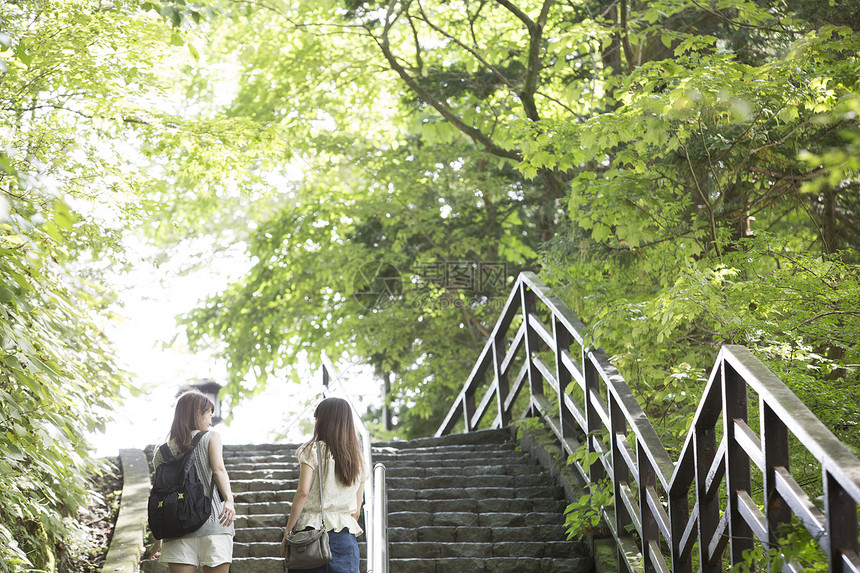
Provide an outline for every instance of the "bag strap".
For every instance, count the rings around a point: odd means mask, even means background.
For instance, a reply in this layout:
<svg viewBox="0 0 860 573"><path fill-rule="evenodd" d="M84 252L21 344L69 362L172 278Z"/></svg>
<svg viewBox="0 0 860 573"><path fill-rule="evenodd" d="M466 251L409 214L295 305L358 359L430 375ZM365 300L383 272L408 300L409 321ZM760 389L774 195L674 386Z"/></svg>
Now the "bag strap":
<svg viewBox="0 0 860 573"><path fill-rule="evenodd" d="M173 460L175 456L173 454L169 447L168 443L165 443L160 446L159 451L161 452L163 460L168 462Z"/></svg>
<svg viewBox="0 0 860 573"><path fill-rule="evenodd" d="M324 508L323 487L322 483L323 479L323 470L319 442L315 442L317 452L318 468L318 475L317 475L320 493L320 506L322 525L321 530L324 531L326 530L325 525L325 513Z"/></svg>
<svg viewBox="0 0 860 573"><path fill-rule="evenodd" d="M169 443L166 442L160 446L159 451L161 452L163 460L168 462L174 460L176 456L172 452L169 446ZM190 448L189 452L193 452L196 448L199 442L202 438L204 434L208 433L208 430L198 432L192 439L191 450Z"/></svg>

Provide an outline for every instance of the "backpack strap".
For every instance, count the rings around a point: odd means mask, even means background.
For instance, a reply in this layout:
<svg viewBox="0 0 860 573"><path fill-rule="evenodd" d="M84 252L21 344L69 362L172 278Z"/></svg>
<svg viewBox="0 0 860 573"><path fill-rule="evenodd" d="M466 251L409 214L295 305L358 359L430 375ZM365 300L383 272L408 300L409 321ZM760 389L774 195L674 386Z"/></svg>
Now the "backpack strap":
<svg viewBox="0 0 860 573"><path fill-rule="evenodd" d="M172 452L170 448L168 443L165 443L160 446L159 450L161 453L164 461L172 461L175 457ZM193 451L197 446L199 442L202 438L204 434L208 433L208 430L204 431L200 431L193 437L190 451Z"/></svg>
<svg viewBox="0 0 860 573"><path fill-rule="evenodd" d="M204 431L200 431L193 437L191 446L191 450L194 450L197 446L199 442L206 433L208 433L208 429Z"/></svg>
<svg viewBox="0 0 860 573"><path fill-rule="evenodd" d="M322 483L323 479L323 469L319 441L315 442L318 465L318 471L317 480L319 485L320 495L320 506L322 527L320 528L324 531L326 530L325 521L325 515L323 493L323 487Z"/></svg>
<svg viewBox="0 0 860 573"><path fill-rule="evenodd" d="M168 443L163 443L159 449L162 455L162 459L165 461L172 461L175 457L169 447Z"/></svg>

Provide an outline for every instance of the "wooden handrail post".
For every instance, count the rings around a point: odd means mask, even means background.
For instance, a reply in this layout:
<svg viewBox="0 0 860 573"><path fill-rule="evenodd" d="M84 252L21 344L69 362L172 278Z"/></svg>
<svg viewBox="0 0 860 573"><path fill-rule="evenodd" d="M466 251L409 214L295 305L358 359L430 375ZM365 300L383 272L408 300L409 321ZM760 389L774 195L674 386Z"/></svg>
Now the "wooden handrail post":
<svg viewBox="0 0 860 573"><path fill-rule="evenodd" d="M615 529L620 534L632 523L632 519L625 503L621 502L622 498L621 484L630 482L630 473L621 452L617 437L626 435L627 429L626 419L613 396L609 395L609 404L612 469L612 482L615 499ZM592 464L592 468L598 465L600 470L597 474L602 474L601 479L605 474L603 464ZM586 395L588 395L589 389L588 379L586 376ZM589 433L593 433L589 420ZM591 414L588 419L591 420Z"/></svg>
<svg viewBox="0 0 860 573"><path fill-rule="evenodd" d="M693 429L693 447L696 495L699 513L698 519L700 563L702 573L722 573L722 563L711 554L711 542L719 527L720 515L720 500L716 488L708 489L709 473L719 453L716 431L716 423L722 412L722 372L725 367L725 361L721 360L718 364L719 381L714 381L702 399L702 416ZM725 460L719 460L720 467L725 468ZM719 476L709 476L715 480Z"/></svg>
<svg viewBox="0 0 860 573"><path fill-rule="evenodd" d="M589 454L596 452L603 452L603 447L599 446L600 436L604 428L599 413L591 401L591 395L599 395L599 388L600 376L591 359L587 354L587 349L583 346L583 355L585 386L584 394L587 430L587 450ZM589 467L589 478L591 482L596 482L606 477L606 472L602 463L592 463ZM610 445L615 443L614 437L611 438ZM615 499L621 499L617 495Z"/></svg>
<svg viewBox="0 0 860 573"><path fill-rule="evenodd" d="M858 554L858 537L857 504L826 468L823 471L823 480L826 517L826 530L829 534L827 551L829 563L829 571L833 573L848 573L852 570L844 565L842 555L844 550Z"/></svg>
<svg viewBox="0 0 860 573"><path fill-rule="evenodd" d="M723 376L724 431L726 442L726 472L728 531L730 542L731 563L739 563L743 562L743 552L754 547L752 530L740 513L738 493L742 491L749 492L751 487L750 458L735 439L735 419L749 422L748 411L747 385L730 364L724 361Z"/></svg>
<svg viewBox="0 0 860 573"><path fill-rule="evenodd" d="M656 488L657 483L655 471L648 458L647 454L640 444L637 450L639 477L639 502L642 533L642 551L645 573L652 573L658 570L653 561L649 548L653 542L659 547L660 530L654 512L649 505L649 488Z"/></svg>
<svg viewBox="0 0 860 573"><path fill-rule="evenodd" d="M681 492L674 492L669 494L669 508L671 535L671 540L669 540L672 559L672 569L673 573L692 573L692 565L691 552L684 553L680 544L685 529L690 516L688 497L688 489Z"/></svg>
<svg viewBox="0 0 860 573"><path fill-rule="evenodd" d="M564 365L562 356L565 351L569 352L571 341L571 335L557 317L553 317L553 333L555 344L555 353L556 375L559 387L559 427L562 433L562 441L568 438L577 438L576 423L573 415L566 406L565 399L566 389L572 380L572 375Z"/></svg>
<svg viewBox="0 0 860 573"><path fill-rule="evenodd" d="M476 409L475 391L465 393L463 400L463 413L465 425L465 432L468 433L473 431L472 419Z"/></svg>
<svg viewBox="0 0 860 573"><path fill-rule="evenodd" d="M492 348L494 376L497 383L496 389L498 413L498 417L502 427L507 427L511 421L511 412L504 407L507 400L509 392L509 387L508 372L502 370L501 366L505 356L505 333L500 328L493 339Z"/></svg>
<svg viewBox="0 0 860 573"><path fill-rule="evenodd" d="M525 327L525 347L526 359L528 362L528 378L531 397L544 395L543 378L537 366L533 360L533 354L536 353L539 345L538 336L534 331L530 324L530 315L534 314L536 310L536 303L534 294L525 283L522 283L520 294L521 294L521 305L523 316L523 320Z"/></svg>
<svg viewBox="0 0 860 573"><path fill-rule="evenodd" d="M790 523L792 514L790 508L786 502L776 490L775 467L782 467L789 471L789 437L786 425L763 399L760 405L761 433L761 439L763 448L765 469L764 474L764 489L765 511L768 527L768 540L771 546L775 547L779 540L778 535L780 525Z"/></svg>

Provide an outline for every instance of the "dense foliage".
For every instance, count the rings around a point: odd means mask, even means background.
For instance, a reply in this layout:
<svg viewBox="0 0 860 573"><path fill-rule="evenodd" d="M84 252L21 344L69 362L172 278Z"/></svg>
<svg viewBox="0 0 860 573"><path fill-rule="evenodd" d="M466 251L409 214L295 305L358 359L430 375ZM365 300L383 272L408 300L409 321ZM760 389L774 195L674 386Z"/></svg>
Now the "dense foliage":
<svg viewBox="0 0 860 573"><path fill-rule="evenodd" d="M124 264L120 251L122 227L138 213L140 188L149 178L129 160L134 154L126 127L150 120L147 100L158 87L156 69L170 37L170 26L160 20L120 6L98 6L85 1L0 2L0 571L54 570L74 553L78 526L74 519L91 486L86 477L101 471L85 436L103 428L129 378L119 369L103 330L115 300L100 276L105 269Z"/></svg>
<svg viewBox="0 0 860 573"><path fill-rule="evenodd" d="M469 371L515 272L535 268L580 315L663 426L670 447L680 437L720 343L750 345L844 438L857 443L854 408L837 396L857 392L857 295L858 229L858 65L857 3L789 2L774 4L732 1L712 5L682 0L610 3L500 0L496 2L323 2L220 3L221 17L211 21L212 57L242 78L231 97L205 114L207 120L242 122L249 142L270 141L304 176L268 180L278 191L250 204L258 223L250 237L251 275L185 317L191 339L202 345L225 340L236 393L247 393L270 374L287 372L298 354L351 353L396 379L392 396L406 433L425 434L433 428ZM455 281L439 270L465 261L475 275L483 263L501 263L507 279L489 290ZM214 65L194 71L193 97L216 93L221 84ZM389 263L376 281L363 273L372 261ZM273 170L251 145L256 175ZM384 294L385 302L368 309L366 293Z"/></svg>

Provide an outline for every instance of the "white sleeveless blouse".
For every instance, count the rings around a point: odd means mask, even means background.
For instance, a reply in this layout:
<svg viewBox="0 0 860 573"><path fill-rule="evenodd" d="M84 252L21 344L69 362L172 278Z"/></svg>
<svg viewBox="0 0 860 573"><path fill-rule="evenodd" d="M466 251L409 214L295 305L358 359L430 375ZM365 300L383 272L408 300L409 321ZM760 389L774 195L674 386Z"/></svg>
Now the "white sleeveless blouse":
<svg viewBox="0 0 860 573"><path fill-rule="evenodd" d="M323 496L325 500L325 509L326 531L340 531L347 528L353 535L360 536L363 531L353 516L358 510L357 492L360 486L366 479L366 469L363 464L358 480L351 486L343 486L337 479L335 472L335 462L324 442L320 442L323 465ZM309 526L319 530L322 526L322 519L320 511L320 497L318 481L321 472L316 471L318 463L315 443L300 446L296 452L296 457L300 463L314 468L314 476L307 501L297 523L296 529L301 530Z"/></svg>

